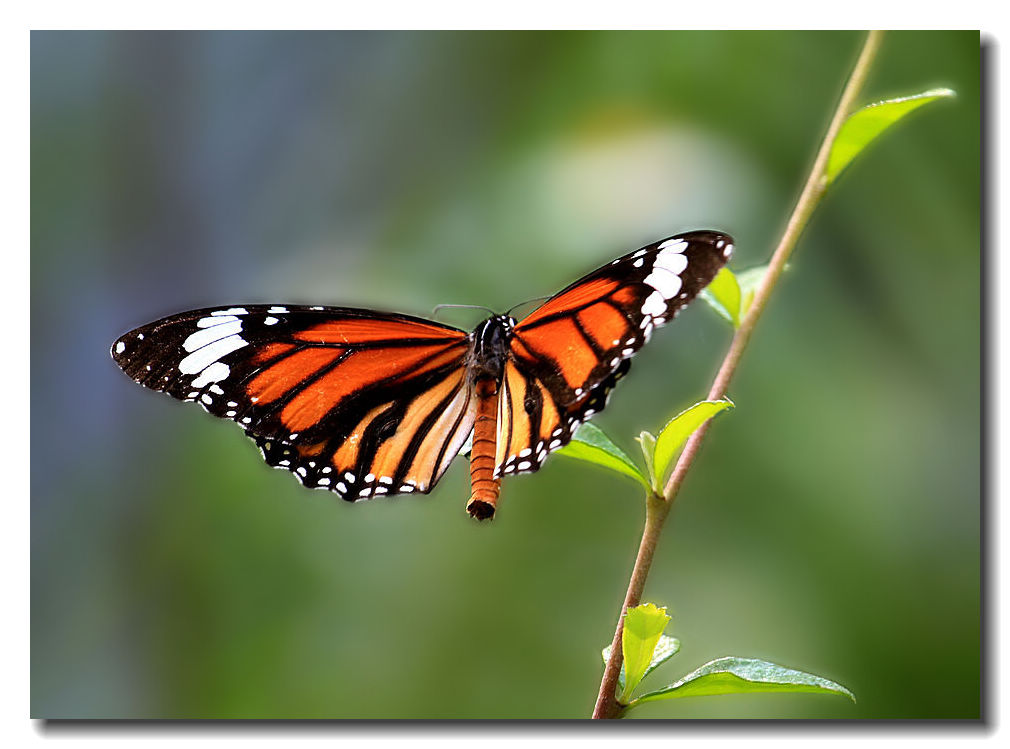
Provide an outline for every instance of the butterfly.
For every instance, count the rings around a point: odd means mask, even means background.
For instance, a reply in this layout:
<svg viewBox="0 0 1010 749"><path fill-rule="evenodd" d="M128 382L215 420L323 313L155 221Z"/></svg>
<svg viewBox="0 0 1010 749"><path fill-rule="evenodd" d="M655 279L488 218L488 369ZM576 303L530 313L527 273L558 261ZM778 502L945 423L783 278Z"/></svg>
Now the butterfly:
<svg viewBox="0 0 1010 749"><path fill-rule="evenodd" d="M666 238L623 256L579 279L519 320L508 314L494 314L469 332L421 318L354 308L287 305L248 305L192 310L160 319L124 334L112 345L112 358L136 383L201 406L215 416L233 419L256 442L269 466L291 470L305 486L333 491L350 502L385 495L431 492L454 458L470 446L471 495L465 509L477 520L494 516L503 475L538 471L548 454L567 444L580 424L605 407L609 392L630 367L630 357L648 341L653 330L670 320L713 279L732 254L733 238L715 231L695 231Z"/></svg>

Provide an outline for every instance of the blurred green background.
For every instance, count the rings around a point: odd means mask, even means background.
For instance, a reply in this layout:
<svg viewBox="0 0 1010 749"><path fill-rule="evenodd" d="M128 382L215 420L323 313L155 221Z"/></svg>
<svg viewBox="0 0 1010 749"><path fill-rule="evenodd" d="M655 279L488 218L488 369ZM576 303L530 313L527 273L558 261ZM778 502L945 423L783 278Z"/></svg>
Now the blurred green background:
<svg viewBox="0 0 1010 749"><path fill-rule="evenodd" d="M736 270L765 261L783 228L863 35L856 33L134 33L50 32L32 34L31 398L32 714L36 717L534 717L586 717L591 710L645 513L635 484L558 456L536 475L506 480L498 518L480 526L466 517L467 465L461 458L432 495L351 505L268 468L236 427L132 384L113 364L107 348L125 330L184 308L259 302L359 305L425 315L439 302L475 303L500 309L559 289L584 272L656 238L697 227L724 230L737 238ZM730 390L738 408L713 429L664 533L645 598L669 609L684 649L644 684L657 687L720 655L759 657L835 679L860 699L778 695L689 699L644 706L637 717L974 718L980 712L980 38L974 31L888 34L864 101L949 85L959 98L926 107L872 147L840 180L811 223ZM711 310L698 303L652 340L596 422L635 455L634 438L703 396L731 334ZM445 319L469 328L481 314L455 310Z"/></svg>

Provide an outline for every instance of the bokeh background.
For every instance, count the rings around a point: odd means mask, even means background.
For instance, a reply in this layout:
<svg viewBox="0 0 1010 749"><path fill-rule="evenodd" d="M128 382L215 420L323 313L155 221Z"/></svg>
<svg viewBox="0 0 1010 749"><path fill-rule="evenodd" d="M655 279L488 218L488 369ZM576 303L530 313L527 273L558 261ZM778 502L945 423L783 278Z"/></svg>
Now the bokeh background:
<svg viewBox="0 0 1010 749"><path fill-rule="evenodd" d="M496 521L478 526L464 514L468 466L461 458L431 496L350 505L268 468L236 426L132 384L112 363L107 348L125 330L184 308L258 302L360 305L424 315L444 301L502 308L558 290L584 272L658 237L693 228L719 228L737 238L736 270L764 262L781 232L862 38L859 33L65 33L32 34L31 397L32 715L51 718L382 717L573 718L589 715L640 533L644 505L634 483L557 456L539 474L507 480ZM978 33L890 33L867 86L865 101L949 85L959 96L918 112L854 163L818 210L730 390L738 408L714 427L664 533L645 598L669 608L683 651L646 681L655 688L722 654L759 657L833 678L856 692L859 703L818 695L700 698L646 705L636 717L973 718L980 712L980 78ZM635 437L704 395L731 331L700 302L652 340L596 421L634 456ZM481 314L456 310L443 319L469 328Z"/></svg>

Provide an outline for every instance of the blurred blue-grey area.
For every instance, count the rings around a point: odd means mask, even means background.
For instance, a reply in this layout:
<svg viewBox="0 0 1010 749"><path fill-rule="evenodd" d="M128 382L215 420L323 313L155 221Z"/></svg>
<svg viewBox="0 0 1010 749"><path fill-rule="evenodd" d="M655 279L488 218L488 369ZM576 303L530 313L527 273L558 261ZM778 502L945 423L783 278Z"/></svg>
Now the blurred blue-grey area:
<svg viewBox="0 0 1010 749"><path fill-rule="evenodd" d="M858 33L168 33L36 32L31 41L31 548L32 716L56 718L338 717L571 718L590 714L645 513L634 483L558 456L536 474L506 480L497 519L478 525L464 514L469 475L462 457L431 495L351 504L301 487L288 472L270 470L235 425L134 385L110 360L108 347L123 331L185 308L259 302L355 305L425 315L438 303L482 304L499 310L552 292L619 254L676 231L714 227L737 238L736 270L765 262L784 226L862 38ZM693 699L647 705L639 717L974 718L980 713L980 54L975 31L887 34L865 101L947 85L959 96L919 111L867 151L836 184L806 232L730 389L738 408L715 424L665 530L644 598L668 608L683 649L644 684L658 688L718 655L758 657L841 681L860 699L771 695ZM596 422L635 456L635 438L703 396L731 337L727 325L700 302L655 336ZM469 328L483 313L453 309L442 319Z"/></svg>

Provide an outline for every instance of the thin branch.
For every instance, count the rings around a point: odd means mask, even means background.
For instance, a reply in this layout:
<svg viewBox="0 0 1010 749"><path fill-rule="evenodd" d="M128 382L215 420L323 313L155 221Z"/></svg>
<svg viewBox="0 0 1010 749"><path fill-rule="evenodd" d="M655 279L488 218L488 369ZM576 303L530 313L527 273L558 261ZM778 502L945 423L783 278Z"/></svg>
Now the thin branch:
<svg viewBox="0 0 1010 749"><path fill-rule="evenodd" d="M826 190L826 168L832 145L845 119L852 112L880 46L883 32L870 31L842 94L804 187L747 313L741 323L709 391L709 401L724 397L744 351L772 292L799 238ZM610 657L607 663L592 718L613 718L619 716L623 708L616 701L616 687L623 659L621 646L624 616L628 608L639 604L663 523L703 442L710 422L706 422L688 441L664 489L665 497L655 499L663 507L662 512L652 508L651 498L639 552L616 628Z"/></svg>
<svg viewBox="0 0 1010 749"><path fill-rule="evenodd" d="M651 492L647 496L645 523L638 553L626 594L618 624L612 643L611 655L606 665L602 684L612 684L608 692L604 693L602 686L592 718L618 718L622 708L616 701L615 693L623 659L622 648L623 620L628 609L639 604L662 527L672 505L668 500ZM612 699L606 700L604 694L609 694Z"/></svg>

